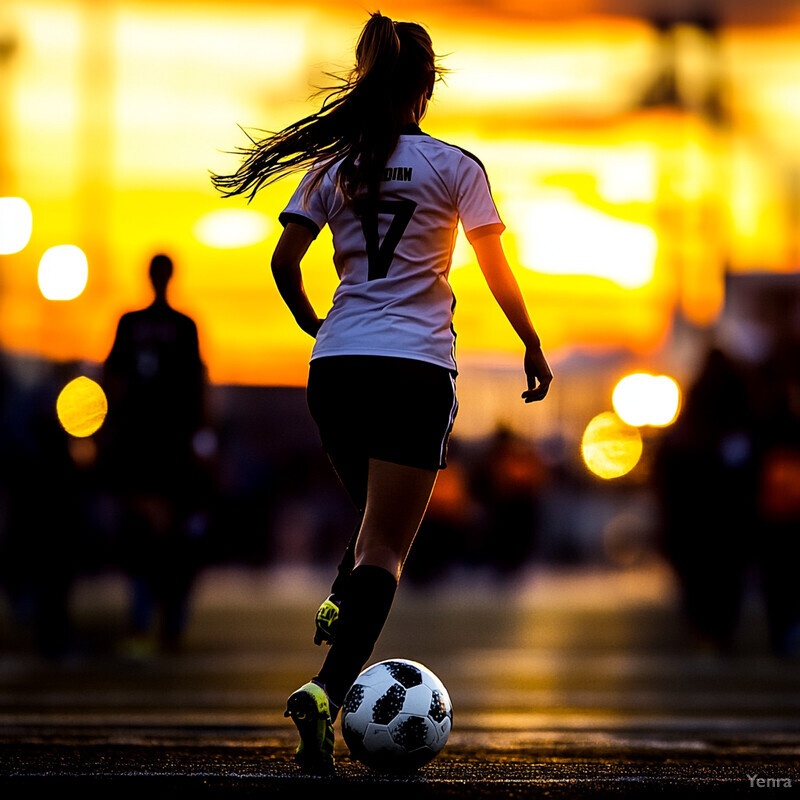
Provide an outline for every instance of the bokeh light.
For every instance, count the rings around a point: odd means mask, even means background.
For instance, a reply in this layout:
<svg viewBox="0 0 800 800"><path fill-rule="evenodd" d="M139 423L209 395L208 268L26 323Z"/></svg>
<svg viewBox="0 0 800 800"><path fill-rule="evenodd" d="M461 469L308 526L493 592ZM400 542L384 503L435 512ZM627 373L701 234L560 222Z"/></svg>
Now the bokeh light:
<svg viewBox="0 0 800 800"><path fill-rule="evenodd" d="M587 467L596 475L604 479L614 479L629 473L639 461L643 449L642 438L637 428L629 425L612 412L603 412L592 419L585 430L582 439L582 456Z"/></svg>
<svg viewBox="0 0 800 800"><path fill-rule="evenodd" d="M219 209L203 215L194 226L194 235L201 243L213 248L228 249L252 246L265 240L271 232L272 226L269 219L261 212L247 209Z"/></svg>
<svg viewBox="0 0 800 800"><path fill-rule="evenodd" d="M652 228L642 224L616 218L566 197L553 197L529 204L527 208L519 212L515 221L521 238L520 259L522 265L535 271L556 275L589 275L605 278L626 289L638 289L644 287L653 279L658 248L658 240Z"/></svg>
<svg viewBox="0 0 800 800"><path fill-rule="evenodd" d="M75 245L59 245L50 248L44 253L39 263L38 282L41 293L49 300L70 300L79 296L85 288L88 278L88 261L83 251Z"/></svg>
<svg viewBox="0 0 800 800"><path fill-rule="evenodd" d="M7 255L19 252L25 248L30 239L32 231L32 212L30 206L22 197L1 197L0 202L0 255Z"/></svg>
<svg viewBox="0 0 800 800"><path fill-rule="evenodd" d="M645 373L634 373L620 380L614 390L612 398L614 409L619 417L625 422L634 426L665 426L673 422L678 413L680 404L680 390L677 383L670 377L663 375L658 376Z"/></svg>
<svg viewBox="0 0 800 800"><path fill-rule="evenodd" d="M108 405L105 393L99 384L87 377L81 376L69 382L62 390L57 399L56 408L58 419L67 433L77 438L82 438L90 436L100 429L107 415Z"/></svg>

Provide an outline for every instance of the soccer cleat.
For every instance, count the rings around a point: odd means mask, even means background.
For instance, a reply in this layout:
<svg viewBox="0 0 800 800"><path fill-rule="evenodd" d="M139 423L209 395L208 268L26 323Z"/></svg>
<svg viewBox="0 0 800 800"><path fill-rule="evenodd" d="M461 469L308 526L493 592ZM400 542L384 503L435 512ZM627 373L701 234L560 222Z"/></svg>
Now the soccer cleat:
<svg viewBox="0 0 800 800"><path fill-rule="evenodd" d="M293 693L288 699L284 716L291 718L298 730L300 737L300 742L295 753L295 762L306 772L320 775L331 774L334 769L334 733L328 698L323 688L315 683L309 682Z"/></svg>
<svg viewBox="0 0 800 800"><path fill-rule="evenodd" d="M315 620L316 628L314 642L317 646L324 642L330 645L334 642L336 626L338 622L339 614L340 601L336 596L332 594L322 603L317 612Z"/></svg>

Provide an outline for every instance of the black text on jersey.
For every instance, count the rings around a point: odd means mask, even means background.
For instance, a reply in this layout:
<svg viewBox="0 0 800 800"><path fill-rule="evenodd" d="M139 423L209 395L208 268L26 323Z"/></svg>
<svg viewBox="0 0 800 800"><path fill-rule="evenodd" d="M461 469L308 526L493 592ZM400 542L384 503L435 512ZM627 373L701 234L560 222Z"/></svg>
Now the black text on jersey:
<svg viewBox="0 0 800 800"><path fill-rule="evenodd" d="M383 179L385 181L393 180L409 182L412 180L412 175L413 167L388 167L384 170Z"/></svg>

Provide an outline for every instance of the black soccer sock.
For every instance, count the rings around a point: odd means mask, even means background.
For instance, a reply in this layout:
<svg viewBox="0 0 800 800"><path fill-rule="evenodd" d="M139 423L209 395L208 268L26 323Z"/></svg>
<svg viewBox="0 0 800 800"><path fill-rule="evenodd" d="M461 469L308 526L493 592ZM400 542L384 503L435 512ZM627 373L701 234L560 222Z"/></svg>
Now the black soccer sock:
<svg viewBox="0 0 800 800"><path fill-rule="evenodd" d="M397 581L394 575L384 568L371 565L362 565L353 570L346 584L341 603L335 639L320 670L316 680L324 686L330 700L337 708L341 705L348 690L360 673L370 656L387 619L396 593Z"/></svg>
<svg viewBox="0 0 800 800"><path fill-rule="evenodd" d="M353 570L355 561L355 546L363 519L364 511L360 510L358 522L353 531L344 553L341 561L337 568L337 574L331 587L331 595L339 599L343 597L345 586Z"/></svg>

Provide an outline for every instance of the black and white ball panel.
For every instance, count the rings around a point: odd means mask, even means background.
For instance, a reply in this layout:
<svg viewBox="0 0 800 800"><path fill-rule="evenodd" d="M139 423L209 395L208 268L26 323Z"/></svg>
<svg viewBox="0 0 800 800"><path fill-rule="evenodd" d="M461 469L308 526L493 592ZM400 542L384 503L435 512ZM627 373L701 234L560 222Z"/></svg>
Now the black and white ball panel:
<svg viewBox="0 0 800 800"><path fill-rule="evenodd" d="M342 732L353 757L373 768L385 771L407 771L419 768L434 758L445 745L452 725L452 706L447 691L439 679L423 665L408 660L394 659L371 666L362 673L345 698L342 710Z"/></svg>

